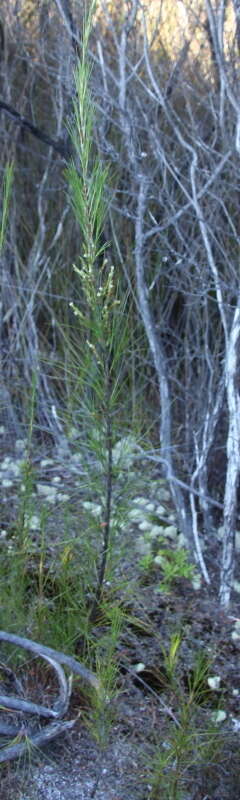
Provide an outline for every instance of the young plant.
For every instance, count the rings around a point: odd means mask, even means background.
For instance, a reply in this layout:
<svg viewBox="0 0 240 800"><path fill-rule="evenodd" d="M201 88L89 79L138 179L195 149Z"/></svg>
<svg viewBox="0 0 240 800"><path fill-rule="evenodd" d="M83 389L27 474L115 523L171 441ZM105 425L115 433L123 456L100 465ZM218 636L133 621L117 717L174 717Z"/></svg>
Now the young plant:
<svg viewBox="0 0 240 800"><path fill-rule="evenodd" d="M211 663L201 651L197 656L189 679L187 691L175 680L175 688L177 699L177 716L175 722L169 722L164 737L164 745L157 749L154 757L151 782L152 788L150 796L152 800L158 800L159 796L166 800L184 800L191 785L196 783L208 770L211 774L211 769L220 760L221 756L223 741L220 735L218 726L211 717L206 723L206 717L201 711L202 704L208 698L208 677ZM178 634L172 638L169 653L170 658L165 660L165 666L169 662L168 666L174 677L179 641Z"/></svg>
<svg viewBox="0 0 240 800"><path fill-rule="evenodd" d="M176 675L176 669L178 661L180 645L181 645L181 634L177 631L172 634L168 650L162 644L161 648L163 653L164 665L166 672L170 685L173 685Z"/></svg>
<svg viewBox="0 0 240 800"><path fill-rule="evenodd" d="M171 591L174 581L183 578L191 580L194 574L194 567L189 561L187 552L184 548L176 549L164 548L159 548L157 556L154 559L154 563L160 566L163 573L163 579L159 585L158 590L160 592L167 592Z"/></svg>
<svg viewBox="0 0 240 800"><path fill-rule="evenodd" d="M118 669L116 655L117 647L122 629L125 616L117 604L111 607L107 604L103 604L103 611L106 615L106 620L105 631L93 646L94 652L94 659L96 667L96 672L99 678L102 689L95 699L94 707L92 713L92 721L90 724L94 736L97 740L100 747L104 749L108 741L109 731L111 728L114 715L114 707L113 702L117 692L117 685Z"/></svg>
<svg viewBox="0 0 240 800"><path fill-rule="evenodd" d="M194 567L189 561L187 552L184 548L174 549L165 546L158 548L157 555L154 556L154 554L151 550L151 541L145 543L149 550L139 561L139 566L145 571L154 574L155 568L160 566L163 576L155 591L160 592L170 593L176 580L183 578L192 580L194 576ZM161 541L165 544L164 537Z"/></svg>
<svg viewBox="0 0 240 800"><path fill-rule="evenodd" d="M98 555L94 597L90 613L93 621L102 597L107 565L118 521L116 515L117 507L114 501L114 488L121 469L113 462L113 449L117 436L117 417L120 413L119 399L123 390L127 336L126 299L120 300L114 266L109 263L106 253L107 245L102 241L106 209L105 190L108 172L94 151L93 140L94 106L90 88L90 77L91 73L88 56L88 47L95 4L92 2L83 32L82 53L75 75L76 98L74 102L74 122L70 130L74 153L72 162L66 172L73 208L82 233L82 251L74 270L79 282L79 300L70 304L84 343L83 352L78 354L78 365L76 401L78 418L82 431L82 451L85 455L85 465L88 478L89 493L88 512L89 531L85 533L85 538L93 538L93 546ZM98 516L93 510L97 499ZM96 540L96 534L102 545Z"/></svg>

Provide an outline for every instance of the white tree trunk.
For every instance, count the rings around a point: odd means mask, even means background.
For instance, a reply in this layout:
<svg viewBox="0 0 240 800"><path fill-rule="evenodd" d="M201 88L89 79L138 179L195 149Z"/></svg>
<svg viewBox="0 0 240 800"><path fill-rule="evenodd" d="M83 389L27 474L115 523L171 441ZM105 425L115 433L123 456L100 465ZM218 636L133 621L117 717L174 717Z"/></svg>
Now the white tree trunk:
<svg viewBox="0 0 240 800"><path fill-rule="evenodd" d="M237 492L239 480L240 464L240 398L239 394L238 357L237 350L240 343L240 298L234 314L232 327L230 332L226 358L226 388L229 418L229 422L227 444L227 466L224 501L224 530L221 573L219 598L220 596L220 604L226 608L229 604L233 577L234 565L235 528L237 505Z"/></svg>
<svg viewBox="0 0 240 800"><path fill-rule="evenodd" d="M184 500L184 496L179 484L176 480L173 459L173 450L171 416L171 402L168 377L167 361L161 339L156 330L145 280L144 238L143 234L146 200L149 187L149 182L144 175L139 174L138 203L136 221L136 240L135 249L136 271L136 281L140 311L155 366L159 386L160 408L160 434L161 458L175 508L180 529L183 533L189 545L189 549L193 550L192 522Z"/></svg>

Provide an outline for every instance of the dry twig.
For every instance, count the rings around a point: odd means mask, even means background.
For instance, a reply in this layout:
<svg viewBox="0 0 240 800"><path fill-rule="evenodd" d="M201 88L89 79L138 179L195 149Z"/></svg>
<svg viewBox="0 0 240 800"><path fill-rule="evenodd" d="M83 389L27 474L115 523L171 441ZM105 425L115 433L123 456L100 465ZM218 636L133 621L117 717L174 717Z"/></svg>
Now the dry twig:
<svg viewBox="0 0 240 800"><path fill-rule="evenodd" d="M58 719L62 718L68 709L72 683L72 675L68 680L60 664L64 664L70 668L72 672L81 676L83 680L99 691L100 684L96 676L89 670L72 657L36 642L4 631L0 631L0 641L5 641L29 651L51 664L56 676L59 688L59 693L52 708L44 705L35 703L18 696L0 694L0 704L4 710L13 710L20 713L27 713L41 717ZM19 725L10 725L4 722L0 723L0 734L21 739L22 740L3 748L0 752L0 762L14 759L22 755L33 746L37 747L73 727L75 720L51 723L34 735L31 729L22 727L22 717ZM10 678L16 690L22 694L22 686L9 668L2 664L2 668Z"/></svg>

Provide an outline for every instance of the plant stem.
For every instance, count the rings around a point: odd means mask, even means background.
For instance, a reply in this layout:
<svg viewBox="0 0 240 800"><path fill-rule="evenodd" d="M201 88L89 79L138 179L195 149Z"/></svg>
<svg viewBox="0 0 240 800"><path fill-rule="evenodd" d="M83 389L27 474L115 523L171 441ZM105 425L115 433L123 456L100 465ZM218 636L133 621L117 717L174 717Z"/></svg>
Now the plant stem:
<svg viewBox="0 0 240 800"><path fill-rule="evenodd" d="M106 477L106 503L103 524L103 539L101 556L100 561L96 591L94 602L91 610L89 618L91 622L95 619L98 607L101 600L103 585L109 552L111 529L112 496L113 484L113 463L112 459L113 439L112 425L111 404L111 368L107 359L106 382L106 403L105 408L106 430L106 450L107 454Z"/></svg>

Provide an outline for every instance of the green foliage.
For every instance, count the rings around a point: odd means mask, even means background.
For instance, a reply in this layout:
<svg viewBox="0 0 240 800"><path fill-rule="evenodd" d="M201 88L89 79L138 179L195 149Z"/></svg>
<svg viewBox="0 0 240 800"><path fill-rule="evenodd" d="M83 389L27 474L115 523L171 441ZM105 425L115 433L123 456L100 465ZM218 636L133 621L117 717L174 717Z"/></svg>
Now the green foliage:
<svg viewBox="0 0 240 800"><path fill-rule="evenodd" d="M117 685L118 671L116 655L117 651L117 647L122 629L124 620L124 614L116 603L112 606L106 603L102 605L102 612L105 616L105 630L93 647L94 658L97 674L101 683L102 689L94 699L94 703L91 718L88 724L95 738L102 750L106 746L114 717L114 701L117 695Z"/></svg>
<svg viewBox="0 0 240 800"><path fill-rule="evenodd" d="M168 652L165 652L165 666L168 670L172 685L175 689L177 701L177 716L168 723L164 736L164 745L156 748L156 752L153 761L151 784L151 800L159 800L159 796L165 800L184 800L189 786L194 780L194 776L204 775L221 757L223 740L219 733L219 728L211 718L202 725L200 708L204 697L207 698L208 688L207 680L209 673L211 662L204 654L198 652L191 674L188 690L185 692L176 676L176 668L180 643L180 637L178 633L173 635Z"/></svg>
<svg viewBox="0 0 240 800"><path fill-rule="evenodd" d="M170 642L168 649L161 645L161 649L163 654L164 660L164 665L168 679L171 685L175 677L176 669L178 661L179 654L179 650L181 645L181 634L177 631L172 634Z"/></svg>
<svg viewBox="0 0 240 800"><path fill-rule="evenodd" d="M2 200L2 207L0 227L0 255L3 248L5 238L9 207L11 192L13 181L13 175L14 167L13 163L8 163L5 169L3 185Z"/></svg>
<svg viewBox="0 0 240 800"><path fill-rule="evenodd" d="M154 570L154 560L153 555L150 551L149 553L144 554L139 561L139 566L145 571L150 571Z"/></svg>
<svg viewBox="0 0 240 800"><path fill-rule="evenodd" d="M95 536L101 537L102 545L97 568L98 573L95 599L91 613L94 617L102 592L113 532L116 527L116 510L113 496L115 480L119 477L120 471L113 463L113 449L117 436L117 423L119 394L122 390L127 332L126 298L119 299L114 266L110 265L105 254L106 246L101 244L106 209L105 192L107 172L94 152L92 139L94 107L89 86L90 72L88 57L88 44L91 27L90 23L94 9L93 3L84 27L82 53L75 75L76 97L74 104L74 123L70 130L74 151L72 163L66 171L74 212L82 232L82 252L79 257L79 264L74 264L74 271L79 280L81 303L70 302L71 307L82 335L84 346L81 353L75 353L75 359L78 363L78 373L76 397L78 420L84 431L84 436L89 488L89 526L95 528ZM102 512L98 523L91 511L90 503L98 498Z"/></svg>
<svg viewBox="0 0 240 800"><path fill-rule="evenodd" d="M190 564L188 554L185 548L174 549L166 548L160 548L157 555L154 559L154 562L160 566L163 573L163 579L158 587L158 591L169 592L173 585L175 580L183 578L191 580L194 574L194 568L192 564Z"/></svg>
<svg viewBox="0 0 240 800"><path fill-rule="evenodd" d="M156 556L151 552L146 553L139 561L141 568L147 571L154 571L155 567L160 567L163 574L160 584L156 588L156 592L170 592L174 586L175 581L182 578L192 580L194 575L194 567L189 561L188 553L185 548L169 548L165 546L158 548ZM164 537L159 537L158 541L160 540L165 543Z"/></svg>

